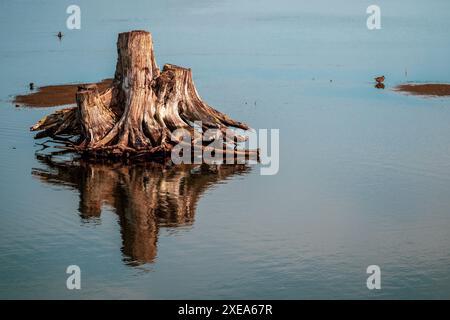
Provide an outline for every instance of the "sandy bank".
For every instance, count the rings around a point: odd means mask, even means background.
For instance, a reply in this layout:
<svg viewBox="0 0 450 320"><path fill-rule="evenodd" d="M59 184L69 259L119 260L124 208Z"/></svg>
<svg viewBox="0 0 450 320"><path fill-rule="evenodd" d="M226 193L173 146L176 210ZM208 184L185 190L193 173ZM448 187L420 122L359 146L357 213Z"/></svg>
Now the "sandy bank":
<svg viewBox="0 0 450 320"><path fill-rule="evenodd" d="M408 94L426 96L450 96L450 84L433 84L403 84L398 86L393 89L396 91L403 92Z"/></svg>

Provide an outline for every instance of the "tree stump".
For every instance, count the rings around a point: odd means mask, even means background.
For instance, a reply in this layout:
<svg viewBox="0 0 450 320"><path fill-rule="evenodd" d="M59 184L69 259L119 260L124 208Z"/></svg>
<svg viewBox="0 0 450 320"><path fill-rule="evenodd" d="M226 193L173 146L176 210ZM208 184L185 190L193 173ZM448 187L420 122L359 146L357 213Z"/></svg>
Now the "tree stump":
<svg viewBox="0 0 450 320"><path fill-rule="evenodd" d="M208 189L219 183L223 183L231 177L250 173L250 167L243 165L222 166L194 165L167 166L152 162L146 162L134 163L129 165L117 162L113 165L87 161L56 161L48 156L36 156L41 166L32 169L32 175L37 178L43 183L56 186L65 186L79 191L79 215L84 219L100 218L102 213L102 206L107 205L118 215L121 232L123 253L137 265L154 261L157 251L157 241L159 229L165 226L174 227L190 225L194 222L196 208L200 199Z"/></svg>
<svg viewBox="0 0 450 320"><path fill-rule="evenodd" d="M35 138L50 137L55 141L64 145L63 148L94 157L124 157L168 155L177 142L171 140L171 133L176 129L196 130L194 122L202 122L200 130L215 129L225 133L228 128L250 129L246 124L234 120L204 103L198 94L192 79L192 73L190 69L168 64L160 71L155 60L151 33L144 31L132 31L119 34L117 43L118 57L114 79L110 88L100 93L95 85L80 86L76 95L77 107L63 109L43 118L30 129L34 131L40 131ZM224 146L221 152L232 152L236 155L243 153L247 155L253 151L234 150ZM235 144L243 139L237 135L225 144Z"/></svg>

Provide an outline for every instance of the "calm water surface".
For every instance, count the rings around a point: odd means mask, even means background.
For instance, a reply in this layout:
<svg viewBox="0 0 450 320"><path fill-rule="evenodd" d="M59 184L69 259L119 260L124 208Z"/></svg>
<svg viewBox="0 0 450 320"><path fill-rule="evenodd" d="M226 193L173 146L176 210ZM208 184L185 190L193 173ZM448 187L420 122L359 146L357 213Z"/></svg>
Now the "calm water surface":
<svg viewBox="0 0 450 320"><path fill-rule="evenodd" d="M339 6L333 1L209 1L77 1L82 10L82 30L65 30L66 9L73 1L28 1L2 1L0 5L0 220L0 298L329 298L450 298L450 99L430 99L401 95L390 90L394 85L408 81L450 82L450 42L448 37L450 2L444 0L426 1L377 1L382 9L382 30L368 31L365 10L373 1L347 1ZM192 68L197 87L205 101L256 128L280 128L280 172L274 176L260 176L258 166L224 168L220 169L202 167L163 170L154 166L111 166L52 162L35 154L39 149L27 128L52 109L16 108L10 101L13 95L26 92L29 81L39 85L96 81L113 76L115 64L117 32L143 28L152 32L158 64L173 63ZM68 291L65 286L67 265L78 264L82 271L82 291ZM382 291L366 290L366 267L375 263L382 269ZM373 89L372 76L386 74L387 90ZM54 35L61 29L66 34L61 42Z"/></svg>

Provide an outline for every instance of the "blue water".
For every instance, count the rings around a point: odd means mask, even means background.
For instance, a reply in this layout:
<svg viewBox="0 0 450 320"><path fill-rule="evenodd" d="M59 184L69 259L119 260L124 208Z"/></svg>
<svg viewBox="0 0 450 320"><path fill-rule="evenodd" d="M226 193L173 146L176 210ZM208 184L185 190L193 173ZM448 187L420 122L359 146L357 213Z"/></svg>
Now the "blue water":
<svg viewBox="0 0 450 320"><path fill-rule="evenodd" d="M450 99L424 98L398 94L390 89L403 82L450 82L450 42L448 37L450 2L443 0L428 1L376 1L381 8L382 30L368 31L366 9L373 1L288 1L143 1L1 1L0 6L0 248L0 298L156 298L257 298L292 299L311 298L380 299L449 298L450 290ZM41 85L97 81L114 75L117 32L143 28L152 32L158 64L171 63L192 68L198 91L208 103L255 128L280 128L280 172L273 176L260 176L258 165L219 176L195 171L164 173L147 168L77 167L52 167L35 157L39 148L28 128L52 109L16 108L10 101L15 94L27 93L29 81ZM373 264L381 266L383 289L371 291L366 288L366 267ZM74 263L82 269L82 290L67 290L65 268ZM81 30L66 30L66 7L78 3L82 13ZM193 210L180 209L172 202L190 200L189 195L178 191L187 180L187 190L197 197ZM373 89L372 77L385 74L386 90ZM147 219L147 208L155 208L156 220ZM135 187L146 186L143 199ZM55 35L59 30L66 34L60 42Z"/></svg>

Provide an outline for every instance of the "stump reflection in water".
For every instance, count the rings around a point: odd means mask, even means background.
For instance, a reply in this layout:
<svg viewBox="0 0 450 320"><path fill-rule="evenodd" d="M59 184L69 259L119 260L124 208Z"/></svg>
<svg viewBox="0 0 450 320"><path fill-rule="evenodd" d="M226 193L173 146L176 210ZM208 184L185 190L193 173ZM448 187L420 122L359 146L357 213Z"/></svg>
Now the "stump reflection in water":
<svg viewBox="0 0 450 320"><path fill-rule="evenodd" d="M127 264L138 265L154 261L157 253L157 235L160 227L173 227L188 226L193 223L197 204L200 197L209 187L236 175L248 173L250 169L247 165L196 165L167 167L156 163L144 163L132 165L116 164L104 164L81 162L71 163L53 160L49 157L38 156L39 161L45 165L44 169L34 168L31 174L48 184L69 186L79 191L80 198L79 209L80 214L83 219L95 219L101 217L102 205L108 205L113 208L119 217L123 245L122 250Z"/></svg>

